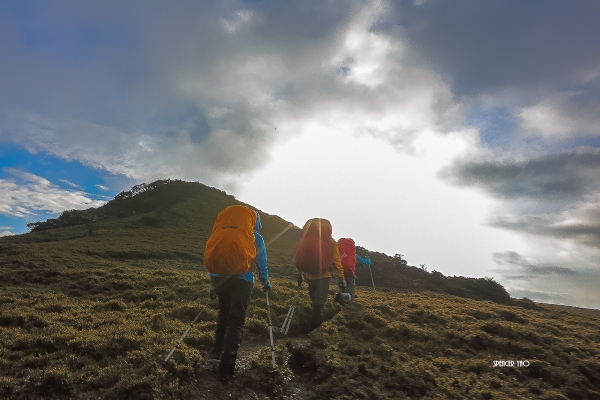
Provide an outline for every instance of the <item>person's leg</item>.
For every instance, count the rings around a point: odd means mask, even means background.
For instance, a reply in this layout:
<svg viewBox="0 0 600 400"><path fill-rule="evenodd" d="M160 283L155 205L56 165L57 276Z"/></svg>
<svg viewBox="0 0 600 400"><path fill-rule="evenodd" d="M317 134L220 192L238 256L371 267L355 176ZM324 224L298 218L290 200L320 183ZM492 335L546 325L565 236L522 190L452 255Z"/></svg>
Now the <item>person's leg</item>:
<svg viewBox="0 0 600 400"><path fill-rule="evenodd" d="M348 292L351 296L351 301L354 301L355 297L355 285L356 287L355 280L355 275L351 274L348 274L344 276L347 284L347 290Z"/></svg>
<svg viewBox="0 0 600 400"><path fill-rule="evenodd" d="M219 367L219 375L223 378L233 375L235 368L235 364L238 349L242 341L246 310L249 303L251 293L253 285L252 283L238 278L230 278L231 283L227 285L230 295L230 309L227 321L227 325L223 341L221 360Z"/></svg>
<svg viewBox="0 0 600 400"><path fill-rule="evenodd" d="M312 311L309 322L309 330L313 330L317 326L317 322L319 319L319 315L321 314L322 308L319 308L316 304L316 294L318 290L318 280L307 279L309 296L310 298L312 307Z"/></svg>
<svg viewBox="0 0 600 400"><path fill-rule="evenodd" d="M323 319L322 312L327 300L329 289L329 284L330 278L324 278L310 281L309 279L309 292L312 303L312 309L311 318L309 324L309 329L312 330L320 326Z"/></svg>
<svg viewBox="0 0 600 400"><path fill-rule="evenodd" d="M316 283L315 285L316 280L308 279L307 280L308 288L308 292L311 303L314 303L315 300L314 299L316 287Z"/></svg>
<svg viewBox="0 0 600 400"><path fill-rule="evenodd" d="M223 345L223 341L225 334L231 306L230 303L230 299L231 291L226 289L224 286L228 278L216 277L213 280L213 285L218 296L218 312L217 323L214 336L214 339L208 354L208 358L215 359L220 359Z"/></svg>

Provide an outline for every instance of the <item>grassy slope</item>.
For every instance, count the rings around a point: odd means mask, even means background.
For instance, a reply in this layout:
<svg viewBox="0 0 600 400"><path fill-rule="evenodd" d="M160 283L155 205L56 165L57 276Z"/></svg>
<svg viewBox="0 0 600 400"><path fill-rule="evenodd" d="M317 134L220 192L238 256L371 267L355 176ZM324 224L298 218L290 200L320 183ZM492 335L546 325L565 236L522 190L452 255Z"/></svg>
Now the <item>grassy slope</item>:
<svg viewBox="0 0 600 400"><path fill-rule="evenodd" d="M218 211L236 200L220 191L199 186L183 201L173 203L167 209L57 229L53 229L0 239L0 349L0 397L17 398L51 396L79 398L121 398L134 395L140 398L190 398L189 382L211 380L199 351L209 344L217 313L212 302L167 366L160 366L163 359L208 298L208 279L201 265L203 246ZM254 290L247 320L246 346L263 346L246 360L248 368L240 370L236 381L255 393L283 398L297 384L305 384L304 398L400 398L407 396L450 398L512 398L516 397L559 398L595 398L600 384L600 316L548 305L532 310L429 292L412 293L393 290L374 293L366 288L359 290L358 302L342 309L330 303L325 310L330 320L303 342L276 336L280 375L271 376L264 298L261 290ZM269 265L274 284L272 312L275 326L281 325L294 291L292 253L300 231L294 227L269 247ZM310 303L304 291L289 334L292 339L305 334ZM287 225L282 219L261 212L266 242ZM492 368L492 361L499 359L530 360L529 368Z"/></svg>

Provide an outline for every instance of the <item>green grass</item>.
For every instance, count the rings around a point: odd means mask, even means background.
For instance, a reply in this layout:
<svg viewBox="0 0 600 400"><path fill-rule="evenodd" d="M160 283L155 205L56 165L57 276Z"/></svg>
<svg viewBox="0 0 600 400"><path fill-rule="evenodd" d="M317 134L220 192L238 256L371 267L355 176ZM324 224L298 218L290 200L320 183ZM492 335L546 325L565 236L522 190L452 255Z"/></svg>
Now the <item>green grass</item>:
<svg viewBox="0 0 600 400"><path fill-rule="evenodd" d="M409 396L433 398L522 398L530 396L538 398L594 398L599 395L598 386L600 375L600 334L598 330L600 318L574 312L565 313L559 317L554 306L544 305L539 311L531 311L486 301L477 301L434 293L370 293L368 300L347 306L311 338L311 345L304 349L296 349L296 357L312 361L311 381L321 382L314 388L317 392L333 397L352 399L359 398L405 398ZM528 360L530 367L510 368L493 367L493 360Z"/></svg>
<svg viewBox="0 0 600 400"><path fill-rule="evenodd" d="M236 199L215 189L179 182L166 201L155 206L150 199L162 198L150 189L120 196L121 208L109 203L103 211L70 212L61 229L36 229L28 234L0 239L0 398L71 398L80 399L115 398L194 398L195 384L207 389L214 380L201 355L211 341L217 314L213 301L167 364L161 363L208 299L208 274L201 264L204 245L217 213ZM502 297L502 292L494 282L458 277L451 278L407 265L402 259L371 252L378 291L373 293L369 278L359 276L358 301L343 308L329 302L325 309L326 323L307 337L310 303L304 287L287 337L275 333L278 375L272 375L264 294L255 288L248 308L244 349L250 349L229 388L232 397L249 390L260 397L283 398L301 387L304 398L371 399L432 398L528 398L563 399L600 397L600 314L583 310L534 303L526 300L496 301L478 300L486 290ZM280 328L296 288L292 254L300 232L296 226L268 247L269 267L274 286L271 296L273 325ZM288 225L281 219L261 212L266 242ZM494 368L493 360L529 360L529 368Z"/></svg>

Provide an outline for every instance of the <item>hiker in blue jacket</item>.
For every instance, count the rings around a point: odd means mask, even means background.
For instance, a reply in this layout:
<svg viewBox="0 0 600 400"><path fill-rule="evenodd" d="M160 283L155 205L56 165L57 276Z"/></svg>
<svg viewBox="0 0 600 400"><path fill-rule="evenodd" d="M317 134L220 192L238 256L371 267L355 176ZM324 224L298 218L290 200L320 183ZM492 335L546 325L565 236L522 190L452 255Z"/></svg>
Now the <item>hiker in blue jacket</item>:
<svg viewBox="0 0 600 400"><path fill-rule="evenodd" d="M357 263L361 263L366 266L370 268L371 264L371 261L369 257L368 256L364 259L357 255L356 253L356 261Z"/></svg>
<svg viewBox="0 0 600 400"><path fill-rule="evenodd" d="M355 289L356 287L356 278L355 274L349 275L345 275L345 279L347 283L348 291L351 296L351 301L354 301L356 297ZM364 259L357 254L356 253L355 257L357 265L362 264L370 269L371 264L371 260L368 256Z"/></svg>
<svg viewBox="0 0 600 400"><path fill-rule="evenodd" d="M219 310L213 343L208 353L207 358L220 360L219 369L219 380L225 381L234 374L238 349L242 341L246 312L254 282L254 277L252 269L240 275L226 275L210 273L210 295L212 299L218 298L218 306ZM261 228L260 215L252 209L256 216L256 221L254 227L254 243L256 250L256 257L252 263L257 267L260 282L264 291L269 291L272 286L268 280L267 257L264 240L258 232Z"/></svg>

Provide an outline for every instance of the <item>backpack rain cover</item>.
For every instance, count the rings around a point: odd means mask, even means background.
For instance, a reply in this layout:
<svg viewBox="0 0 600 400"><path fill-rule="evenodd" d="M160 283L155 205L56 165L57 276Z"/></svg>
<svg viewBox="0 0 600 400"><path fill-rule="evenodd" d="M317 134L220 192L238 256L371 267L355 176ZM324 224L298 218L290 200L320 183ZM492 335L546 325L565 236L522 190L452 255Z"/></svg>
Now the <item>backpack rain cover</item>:
<svg viewBox="0 0 600 400"><path fill-rule="evenodd" d="M331 247L332 231L331 223L328 220L320 218L314 218L307 221L303 228L302 236L297 244L295 252L295 264L297 269L303 272L313 275L319 275L330 270L330 266L332 258L332 251Z"/></svg>
<svg viewBox="0 0 600 400"><path fill-rule="evenodd" d="M338 241L338 248L339 250L341 263L345 274L354 275L356 268L356 254L355 243L353 239L347 238L340 238Z"/></svg>
<svg viewBox="0 0 600 400"><path fill-rule="evenodd" d="M256 252L254 230L257 218L255 211L246 206L234 205L226 208L219 213L214 224L211 234L206 243L204 258L204 265L212 273L228 275L239 275L250 271L252 262L256 257Z"/></svg>

